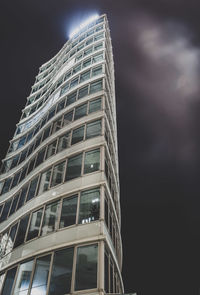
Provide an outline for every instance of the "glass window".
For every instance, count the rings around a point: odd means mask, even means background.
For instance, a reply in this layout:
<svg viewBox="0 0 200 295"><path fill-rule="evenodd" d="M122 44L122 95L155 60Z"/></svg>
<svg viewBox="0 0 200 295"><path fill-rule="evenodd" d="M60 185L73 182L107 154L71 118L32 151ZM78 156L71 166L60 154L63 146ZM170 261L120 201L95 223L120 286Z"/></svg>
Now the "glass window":
<svg viewBox="0 0 200 295"><path fill-rule="evenodd" d="M11 205L12 199L9 200L5 202L3 210L0 218L0 222L4 221L7 217L8 215L9 210Z"/></svg>
<svg viewBox="0 0 200 295"><path fill-rule="evenodd" d="M17 164L19 159L19 154L15 156L14 155L10 169L14 168Z"/></svg>
<svg viewBox="0 0 200 295"><path fill-rule="evenodd" d="M66 161L65 161L63 162L62 162L54 166L52 176L51 183L51 187L55 186L63 182L63 178L65 166Z"/></svg>
<svg viewBox="0 0 200 295"><path fill-rule="evenodd" d="M13 285L16 272L17 268L16 266L15 268L13 268L9 270L8 271L6 275L6 276L3 289L2 294L3 295L7 295L11 294L11 292Z"/></svg>
<svg viewBox="0 0 200 295"><path fill-rule="evenodd" d="M104 259L104 272L105 276L104 274L105 279L104 286L106 293L109 293L109 262L108 255L105 250Z"/></svg>
<svg viewBox="0 0 200 295"><path fill-rule="evenodd" d="M53 116L54 118L55 112L55 106L54 108L50 110L47 120L48 122Z"/></svg>
<svg viewBox="0 0 200 295"><path fill-rule="evenodd" d="M3 189L2 190L2 194L7 193L9 191L11 182L12 181L12 177L8 178L7 178L4 183Z"/></svg>
<svg viewBox="0 0 200 295"><path fill-rule="evenodd" d="M72 139L71 145L72 143L72 145L83 140L84 136L84 130L85 126L82 126L78 128L73 130Z"/></svg>
<svg viewBox="0 0 200 295"><path fill-rule="evenodd" d="M73 68L73 74L74 74L80 71L81 69L81 64L77 65L77 66Z"/></svg>
<svg viewBox="0 0 200 295"><path fill-rule="evenodd" d="M97 32L103 29L103 25L101 25L96 28L96 32Z"/></svg>
<svg viewBox="0 0 200 295"><path fill-rule="evenodd" d="M82 53L76 57L76 61L79 61L82 57Z"/></svg>
<svg viewBox="0 0 200 295"><path fill-rule="evenodd" d="M49 273L49 269L51 257L51 255L46 255L48 256L41 257L36 260L36 265L34 274L33 279L31 291L30 295L35 295L37 294L42 295L46 295L48 278Z"/></svg>
<svg viewBox="0 0 200 295"><path fill-rule="evenodd" d="M40 209L32 213L31 220L30 225L29 223L29 228L28 233L26 241L27 239L27 241L32 239L38 236L40 228L41 221L42 217L43 208Z"/></svg>
<svg viewBox="0 0 200 295"><path fill-rule="evenodd" d="M52 269L50 282L49 295L53 295L58 294L58 295L70 293L72 272L73 260L74 249L72 248L67 248L67 249L56 251L54 255L53 265Z"/></svg>
<svg viewBox="0 0 200 295"><path fill-rule="evenodd" d="M80 89L79 90L78 99L82 98L87 95L88 95L88 85Z"/></svg>
<svg viewBox="0 0 200 295"><path fill-rule="evenodd" d="M72 121L73 115L73 111L71 111L67 113L64 115L63 124L63 126L67 125Z"/></svg>
<svg viewBox="0 0 200 295"><path fill-rule="evenodd" d="M75 283L75 290L80 290L97 288L97 270L98 250L98 245L96 244L94 245L93 245L78 247L77 252L76 270Z"/></svg>
<svg viewBox="0 0 200 295"><path fill-rule="evenodd" d="M20 265L17 276L17 280L16 281L14 290L13 295L27 295L28 293L28 292L30 281L33 265L33 261L29 261Z"/></svg>
<svg viewBox="0 0 200 295"><path fill-rule="evenodd" d="M99 33L101 34L97 34L94 38L94 42L95 41L102 39L104 37L104 33Z"/></svg>
<svg viewBox="0 0 200 295"><path fill-rule="evenodd" d="M96 81L90 84L90 94L94 93L98 91L102 90L102 86L103 86L102 80L97 80L99 81Z"/></svg>
<svg viewBox="0 0 200 295"><path fill-rule="evenodd" d="M88 45L92 43L93 42L93 38L89 38L86 42L86 45Z"/></svg>
<svg viewBox="0 0 200 295"><path fill-rule="evenodd" d="M99 121L95 121L87 124L86 131L86 139L87 139L97 136L101 135L101 120L97 120Z"/></svg>
<svg viewBox="0 0 200 295"><path fill-rule="evenodd" d="M35 149L39 146L41 141L42 135L39 135L36 140L35 145ZM41 126L41 128L42 128L42 127Z"/></svg>
<svg viewBox="0 0 200 295"><path fill-rule="evenodd" d="M81 193L80 203L79 216L79 223L85 224L83 223L89 223L92 221L98 220L99 219L100 205L100 190L98 189L93 189L91 190L85 191Z"/></svg>
<svg viewBox="0 0 200 295"><path fill-rule="evenodd" d="M99 62L99 61L103 60L103 53L100 53L93 56L93 63Z"/></svg>
<svg viewBox="0 0 200 295"><path fill-rule="evenodd" d="M57 152L58 153L62 151L70 146L70 136L71 132L68 132L63 135L64 136L59 137L58 143Z"/></svg>
<svg viewBox="0 0 200 295"><path fill-rule="evenodd" d="M0 293L2 291L3 281L4 281L5 273L4 273L0 275Z"/></svg>
<svg viewBox="0 0 200 295"><path fill-rule="evenodd" d="M36 157L34 157L34 159L33 157L29 163L29 166L27 172L27 176L34 168L34 166Z"/></svg>
<svg viewBox="0 0 200 295"><path fill-rule="evenodd" d="M33 179L30 184L29 189L26 200L26 202L32 199L36 194L37 185L39 177L39 175Z"/></svg>
<svg viewBox="0 0 200 295"><path fill-rule="evenodd" d="M59 226L57 226L59 210L60 206L60 201L56 201L56 202L50 204L46 206L44 214L43 222L41 232L41 236L43 236L54 231Z"/></svg>
<svg viewBox="0 0 200 295"><path fill-rule="evenodd" d="M76 95L77 91L74 91L74 92L67 96L67 101L66 106L67 106L75 102L76 100Z"/></svg>
<svg viewBox="0 0 200 295"><path fill-rule="evenodd" d="M17 229L18 223L17 223L11 227L7 243L6 248L5 254L10 253L12 251L14 243L16 233Z"/></svg>
<svg viewBox="0 0 200 295"><path fill-rule="evenodd" d="M60 118L53 122L53 125L51 133L52 134L56 132L62 128L62 117L60 117Z"/></svg>
<svg viewBox="0 0 200 295"><path fill-rule="evenodd" d="M97 67L92 69L92 77L98 75L102 73L102 65L101 65Z"/></svg>
<svg viewBox="0 0 200 295"><path fill-rule="evenodd" d="M75 112L74 120L76 120L86 115L87 113L87 103L84 104L83 104L80 106L76 107Z"/></svg>
<svg viewBox="0 0 200 295"><path fill-rule="evenodd" d="M64 109L65 104L65 100L62 100L58 105L57 109L57 113L62 110Z"/></svg>
<svg viewBox="0 0 200 295"><path fill-rule="evenodd" d="M72 80L70 85L70 89L73 88L78 85L78 77Z"/></svg>
<svg viewBox="0 0 200 295"><path fill-rule="evenodd" d="M90 52L91 54L93 50L92 47L89 48L84 51L84 56L86 56L90 54Z"/></svg>
<svg viewBox="0 0 200 295"><path fill-rule="evenodd" d="M84 169L84 173L89 173L99 170L100 166L100 150L98 149L90 151L89 151L85 153Z"/></svg>
<svg viewBox="0 0 200 295"><path fill-rule="evenodd" d="M49 186L50 179L51 173L51 168L41 174L40 183L39 187L38 194L42 194L40 193L47 191Z"/></svg>
<svg viewBox="0 0 200 295"><path fill-rule="evenodd" d="M45 129L43 133L43 136L42 141L43 141L47 138L49 137L51 128L51 125Z"/></svg>
<svg viewBox="0 0 200 295"><path fill-rule="evenodd" d="M19 194L15 196L13 200L9 214L9 216L13 214L15 212L17 204L19 198Z"/></svg>
<svg viewBox="0 0 200 295"><path fill-rule="evenodd" d="M28 164L22 168L22 170L19 182L22 182L20 181L24 180L25 177L27 172L28 166Z"/></svg>
<svg viewBox="0 0 200 295"><path fill-rule="evenodd" d="M56 148L57 140L54 141L50 144L49 144L47 148L46 159L47 159L53 155L55 154L56 150Z"/></svg>
<svg viewBox="0 0 200 295"><path fill-rule="evenodd" d="M77 52L81 50L84 46L84 43L83 43L78 46L77 47Z"/></svg>
<svg viewBox="0 0 200 295"><path fill-rule="evenodd" d="M29 134L28 132L27 141L25 142L27 142L31 139L33 135L33 131L32 130Z"/></svg>
<svg viewBox="0 0 200 295"><path fill-rule="evenodd" d="M91 58L90 58L85 61L83 63L82 67L84 68L90 65L91 65Z"/></svg>
<svg viewBox="0 0 200 295"><path fill-rule="evenodd" d="M24 136L20 139L18 144L17 149L21 148L25 143L26 141L26 135Z"/></svg>
<svg viewBox="0 0 200 295"><path fill-rule="evenodd" d="M82 154L78 154L80 155L77 155L73 157L71 157L68 159L67 168L65 180L67 181L75 178L81 176L82 157Z"/></svg>
<svg viewBox="0 0 200 295"><path fill-rule="evenodd" d="M64 200L63 198L62 209L60 223L60 228L66 227L72 225L76 223L76 219L77 205L78 196L76 195L74 196L65 198Z"/></svg>
<svg viewBox="0 0 200 295"><path fill-rule="evenodd" d="M25 149L25 150L21 152L19 162L19 164L25 160L27 153L28 149Z"/></svg>
<svg viewBox="0 0 200 295"><path fill-rule="evenodd" d="M80 77L80 83L85 81L89 79L90 79L90 70L88 70L88 71L81 74Z"/></svg>
<svg viewBox="0 0 200 295"><path fill-rule="evenodd" d="M14 249L15 248L23 243L24 241L25 236L28 224L29 218L29 214L27 215L21 219L19 225L18 230L15 241L14 245Z"/></svg>
<svg viewBox="0 0 200 295"><path fill-rule="evenodd" d="M23 187L21 192L19 200L17 205L17 209L16 210L20 209L24 204L24 203L26 196L28 188L28 185L27 185Z"/></svg>
<svg viewBox="0 0 200 295"><path fill-rule="evenodd" d="M17 185L18 183L18 181L20 177L21 171L20 171L14 175L11 187L10 189L11 189Z"/></svg>
<svg viewBox="0 0 200 295"><path fill-rule="evenodd" d="M94 51L96 51L102 48L103 46L103 42L99 43L98 44L94 46ZM97 55L94 56L98 56L102 55L102 59L103 58L103 54L101 53Z"/></svg>
<svg viewBox="0 0 200 295"><path fill-rule="evenodd" d="M37 156L37 158L35 164L35 168L44 162L44 157L46 149L46 147L44 148L40 151L39 152Z"/></svg>

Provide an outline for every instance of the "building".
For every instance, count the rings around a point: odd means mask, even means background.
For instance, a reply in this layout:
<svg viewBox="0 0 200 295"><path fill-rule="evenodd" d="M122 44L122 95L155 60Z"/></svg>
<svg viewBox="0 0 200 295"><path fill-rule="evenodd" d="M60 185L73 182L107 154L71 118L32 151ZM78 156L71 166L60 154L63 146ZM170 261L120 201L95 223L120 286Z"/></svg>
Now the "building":
<svg viewBox="0 0 200 295"><path fill-rule="evenodd" d="M123 284L121 275L122 261L122 246L120 232L120 211L116 116L113 61L111 40L106 15L93 17L83 24L77 29L59 52L49 61L41 66L17 127L6 156L2 164L0 179L0 232L1 236L0 257L0 294L5 295L34 295L53 294L57 295L77 293L84 294L123 293Z"/></svg>

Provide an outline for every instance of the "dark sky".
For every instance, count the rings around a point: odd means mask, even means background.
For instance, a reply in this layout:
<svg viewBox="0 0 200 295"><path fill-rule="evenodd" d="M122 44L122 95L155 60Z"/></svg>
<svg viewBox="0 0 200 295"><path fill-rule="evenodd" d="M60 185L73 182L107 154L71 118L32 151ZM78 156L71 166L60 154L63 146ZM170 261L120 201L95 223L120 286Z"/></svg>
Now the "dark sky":
<svg viewBox="0 0 200 295"><path fill-rule="evenodd" d="M137 295L199 295L200 285L200 180L200 82L200 1L162 0L90 0L19 0L15 1L3 0L1 4L0 16L1 58L1 93L0 116L1 159L5 156L8 146L8 139L12 138L17 123L38 71L39 66L54 56L67 40L69 29L83 20L94 12L107 13L109 19L114 53L115 69L120 170L123 250L124 254L123 275L126 292L137 291Z"/></svg>

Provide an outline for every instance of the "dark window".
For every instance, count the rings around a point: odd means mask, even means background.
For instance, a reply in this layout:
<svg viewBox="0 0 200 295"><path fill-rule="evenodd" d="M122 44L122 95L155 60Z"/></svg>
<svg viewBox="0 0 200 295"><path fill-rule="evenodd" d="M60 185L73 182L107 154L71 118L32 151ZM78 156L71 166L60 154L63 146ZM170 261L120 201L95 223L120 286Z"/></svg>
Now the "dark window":
<svg viewBox="0 0 200 295"><path fill-rule="evenodd" d="M17 206L17 210L21 208L24 204L24 203L26 196L28 188L28 185L27 185L23 187L20 195L19 201Z"/></svg>
<svg viewBox="0 0 200 295"><path fill-rule="evenodd" d="M65 104L65 100L62 100L58 105L57 109L57 113L62 110L64 109Z"/></svg>
<svg viewBox="0 0 200 295"><path fill-rule="evenodd" d="M2 295L7 295L11 294L11 292L13 285L16 272L17 268L16 266L15 268L8 270L5 280L4 286L3 288Z"/></svg>
<svg viewBox="0 0 200 295"><path fill-rule="evenodd" d="M57 153L58 153L67 148L70 146L70 136L71 132L67 132L67 133L60 137L59 137L57 149Z"/></svg>
<svg viewBox="0 0 200 295"><path fill-rule="evenodd" d="M11 189L17 185L18 183L18 181L20 177L21 171L20 171L14 175L11 187L10 189Z"/></svg>
<svg viewBox="0 0 200 295"><path fill-rule="evenodd" d="M14 249L15 248L23 243L24 241L25 236L27 228L29 217L29 215L27 215L21 219L19 225L18 230L15 241L14 245Z"/></svg>
<svg viewBox="0 0 200 295"><path fill-rule="evenodd" d="M65 165L66 161L62 162L54 166L53 169L52 177L51 182L51 187L55 186L63 182L63 180Z"/></svg>
<svg viewBox="0 0 200 295"><path fill-rule="evenodd" d="M7 178L4 183L3 190L2 188L2 193L1 194L7 193L9 191L11 182L12 181L12 177L8 178Z"/></svg>
<svg viewBox="0 0 200 295"><path fill-rule="evenodd" d="M63 199L62 208L60 223L60 228L66 227L72 225L76 223L76 219L77 203L77 199L78 199L77 195Z"/></svg>
<svg viewBox="0 0 200 295"><path fill-rule="evenodd" d="M96 81L90 84L90 94L97 92L101 90L102 90L102 85L103 87L102 80L97 80L99 81Z"/></svg>
<svg viewBox="0 0 200 295"><path fill-rule="evenodd" d="M79 216L79 223L85 224L83 223L89 223L92 221L98 220L99 219L100 205L100 190L98 189L93 189L91 190L85 191L81 193L80 203Z"/></svg>
<svg viewBox="0 0 200 295"><path fill-rule="evenodd" d="M58 218L58 214L60 206L60 201L56 201L56 202L50 204L46 206L44 214L42 227L41 231L41 235L43 236L54 231L57 227Z"/></svg>
<svg viewBox="0 0 200 295"><path fill-rule="evenodd" d="M73 111L71 111L69 112L64 115L63 126L67 125L72 121L73 115Z"/></svg>
<svg viewBox="0 0 200 295"><path fill-rule="evenodd" d="M25 149L25 150L21 152L19 162L19 164L25 160L27 153L28 149Z"/></svg>
<svg viewBox="0 0 200 295"><path fill-rule="evenodd" d="M83 140L84 136L84 130L85 126L82 126L78 128L73 130L72 139L71 145L72 143L72 145L79 142Z"/></svg>
<svg viewBox="0 0 200 295"><path fill-rule="evenodd" d="M14 168L17 164L19 159L19 154L15 156L14 155L10 169Z"/></svg>
<svg viewBox="0 0 200 295"><path fill-rule="evenodd" d="M49 269L51 257L51 255L47 255L39 258L36 260L36 265L34 274L33 279L32 286L30 294L32 295L36 294L45 295L47 290L47 285L49 273Z"/></svg>
<svg viewBox="0 0 200 295"><path fill-rule="evenodd" d="M19 197L19 194L15 196L13 200L9 214L9 217L11 215L15 212Z"/></svg>
<svg viewBox="0 0 200 295"><path fill-rule="evenodd" d="M66 106L67 106L75 102L76 101L76 97L77 91L74 92L67 96L67 101Z"/></svg>
<svg viewBox="0 0 200 295"><path fill-rule="evenodd" d="M43 141L47 138L49 137L51 128L51 125L45 129L43 135L42 141Z"/></svg>
<svg viewBox="0 0 200 295"><path fill-rule="evenodd" d="M11 199L6 202L5 203L2 213L0 218L0 222L4 221L7 217L8 215L8 214L11 204L12 199Z"/></svg>
<svg viewBox="0 0 200 295"><path fill-rule="evenodd" d="M67 91L69 87L69 82L68 82L63 86L65 87L62 87L60 95L62 95L67 92Z"/></svg>
<svg viewBox="0 0 200 295"><path fill-rule="evenodd" d="M87 113L87 103L84 104L80 106L76 107L75 112L74 120L76 120L86 115Z"/></svg>
<svg viewBox="0 0 200 295"><path fill-rule="evenodd" d="M28 171L27 172L27 176L34 168L35 160L35 156L29 163Z"/></svg>
<svg viewBox="0 0 200 295"><path fill-rule="evenodd" d="M25 143L26 141L26 136L23 136L19 141L17 149L21 148Z"/></svg>
<svg viewBox="0 0 200 295"><path fill-rule="evenodd" d="M65 180L67 181L77 177L81 176L82 157L82 154L78 154L80 155L77 155L68 159L66 175Z"/></svg>
<svg viewBox="0 0 200 295"><path fill-rule="evenodd" d="M29 223L29 228L27 237L27 241L32 239L38 236L40 227L40 225L42 217L43 208L42 208L38 210L37 211L32 213L31 220L30 225Z"/></svg>
<svg viewBox="0 0 200 295"><path fill-rule="evenodd" d="M32 131L29 133L28 134L26 142L30 141L30 139L31 139L33 135L33 131Z"/></svg>
<svg viewBox="0 0 200 295"><path fill-rule="evenodd" d="M88 71L81 74L80 77L80 83L85 81L89 79L90 79L90 70L88 70Z"/></svg>
<svg viewBox="0 0 200 295"><path fill-rule="evenodd" d="M48 190L50 180L51 172L51 167L50 169L46 171L41 174L40 183L38 193L39 194L43 192Z"/></svg>
<svg viewBox="0 0 200 295"><path fill-rule="evenodd" d="M39 135L36 140L35 147L35 149L39 146L41 141L42 135Z"/></svg>
<svg viewBox="0 0 200 295"><path fill-rule="evenodd" d="M88 85L80 89L79 90L78 99L83 98L83 97L88 95Z"/></svg>
<svg viewBox="0 0 200 295"><path fill-rule="evenodd" d="M49 121L55 114L55 106L54 108L50 110L47 121Z"/></svg>
<svg viewBox="0 0 200 295"><path fill-rule="evenodd" d="M96 244L94 245L93 245L78 247L77 252L76 270L75 283L75 290L81 290L97 288L97 270L98 250L98 245Z"/></svg>
<svg viewBox="0 0 200 295"><path fill-rule="evenodd" d="M8 253L12 250L14 242L17 229L18 225L18 223L17 223L11 227L9 235L8 240L6 247L6 249L5 253Z"/></svg>
<svg viewBox="0 0 200 295"><path fill-rule="evenodd" d="M45 125L47 120L47 116L45 116L42 120L41 124L41 128Z"/></svg>
<svg viewBox="0 0 200 295"><path fill-rule="evenodd" d="M22 182L20 181L24 180L24 178L25 178L28 167L28 165L27 165L23 167L20 178L19 182Z"/></svg>
<svg viewBox="0 0 200 295"><path fill-rule="evenodd" d="M34 144L31 144L28 150L27 157L33 152L34 148ZM41 138L40 137L40 139L41 139ZM37 141L36 140L36 142L37 142ZM36 147L35 146L35 148L36 148Z"/></svg>
<svg viewBox="0 0 200 295"><path fill-rule="evenodd" d="M85 61L83 63L82 67L84 68L90 65L91 65L91 58L90 58Z"/></svg>
<svg viewBox="0 0 200 295"><path fill-rule="evenodd" d="M74 74L80 71L81 69L81 64L77 65L77 66L73 68L73 74Z"/></svg>
<svg viewBox="0 0 200 295"><path fill-rule="evenodd" d="M38 153L35 165L35 168L38 167L42 162L43 164L45 152L46 151L46 147L44 148Z"/></svg>
<svg viewBox="0 0 200 295"><path fill-rule="evenodd" d="M90 151L89 151L85 153L84 169L84 173L89 173L99 170L100 166L100 150L98 149Z"/></svg>
<svg viewBox="0 0 200 295"><path fill-rule="evenodd" d="M109 293L109 261L107 253L105 251L104 260L104 277L105 279L104 284L105 292L108 293Z"/></svg>
<svg viewBox="0 0 200 295"><path fill-rule="evenodd" d="M53 295L58 294L58 295L70 293L72 272L73 260L74 249L72 248L67 248L67 249L56 251L54 255L53 266L51 276L49 292L48 295Z"/></svg>
<svg viewBox="0 0 200 295"><path fill-rule="evenodd" d="M33 199L36 193L37 185L39 177L38 175L37 177L32 180L30 184L29 190L27 195L26 202L32 199L32 197Z"/></svg>

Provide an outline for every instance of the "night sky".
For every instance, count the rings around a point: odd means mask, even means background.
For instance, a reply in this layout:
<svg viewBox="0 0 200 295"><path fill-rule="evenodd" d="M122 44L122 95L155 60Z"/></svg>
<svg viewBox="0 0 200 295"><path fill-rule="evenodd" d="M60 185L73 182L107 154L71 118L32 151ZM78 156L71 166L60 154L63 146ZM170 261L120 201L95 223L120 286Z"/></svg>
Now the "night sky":
<svg viewBox="0 0 200 295"><path fill-rule="evenodd" d="M40 66L54 56L68 39L68 35L71 30L93 13L107 14L110 25L114 55L115 68L118 132L121 196L123 252L124 251L123 276L126 293L136 291L138 295L200 295L200 289L200 129L200 2L191 0L187 1L175 0L90 0L19 0L15 1L3 0L1 4L0 17L1 87L0 122L0 156L4 159L8 146L8 140L12 138L18 121Z"/></svg>

